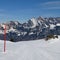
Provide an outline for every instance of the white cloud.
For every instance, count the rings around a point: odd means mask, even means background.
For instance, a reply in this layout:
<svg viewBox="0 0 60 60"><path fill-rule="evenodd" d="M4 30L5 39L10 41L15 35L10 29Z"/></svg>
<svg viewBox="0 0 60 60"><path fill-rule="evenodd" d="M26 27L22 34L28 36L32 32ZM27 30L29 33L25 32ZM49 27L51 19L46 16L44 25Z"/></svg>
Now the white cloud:
<svg viewBox="0 0 60 60"><path fill-rule="evenodd" d="M46 9L60 9L60 7L49 7Z"/></svg>
<svg viewBox="0 0 60 60"><path fill-rule="evenodd" d="M60 1L52 1L50 2L46 2L42 4L47 5L52 5L50 4L55 5L53 4L57 5L60 5Z"/></svg>
<svg viewBox="0 0 60 60"><path fill-rule="evenodd" d="M40 4L41 7L45 9L60 9L60 1L50 1L52 2L47 2Z"/></svg>

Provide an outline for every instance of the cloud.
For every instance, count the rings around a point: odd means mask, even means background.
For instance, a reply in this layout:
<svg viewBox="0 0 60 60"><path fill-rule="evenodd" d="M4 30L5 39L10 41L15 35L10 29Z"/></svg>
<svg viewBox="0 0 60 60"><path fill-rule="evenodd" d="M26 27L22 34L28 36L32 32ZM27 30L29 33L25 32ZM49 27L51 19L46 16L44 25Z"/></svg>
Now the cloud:
<svg viewBox="0 0 60 60"><path fill-rule="evenodd" d="M42 4L47 5L52 5L50 4L54 5L52 4L59 5L60 5L60 1L53 1L51 2L46 2Z"/></svg>
<svg viewBox="0 0 60 60"><path fill-rule="evenodd" d="M39 5L44 9L60 9L60 1L50 1L52 2L46 2Z"/></svg>
<svg viewBox="0 0 60 60"><path fill-rule="evenodd" d="M49 7L46 9L60 9L60 7Z"/></svg>

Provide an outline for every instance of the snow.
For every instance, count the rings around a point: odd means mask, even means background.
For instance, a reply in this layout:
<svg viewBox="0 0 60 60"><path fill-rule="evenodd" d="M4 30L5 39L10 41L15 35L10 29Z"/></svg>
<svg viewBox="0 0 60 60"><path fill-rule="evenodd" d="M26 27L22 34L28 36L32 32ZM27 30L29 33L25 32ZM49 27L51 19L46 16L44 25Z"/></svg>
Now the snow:
<svg viewBox="0 0 60 60"><path fill-rule="evenodd" d="M15 20L15 24L18 25L18 22L16 21Z"/></svg>
<svg viewBox="0 0 60 60"><path fill-rule="evenodd" d="M20 36L20 34L17 35Z"/></svg>
<svg viewBox="0 0 60 60"><path fill-rule="evenodd" d="M60 26L60 23L59 23L57 24L56 25L56 26Z"/></svg>
<svg viewBox="0 0 60 60"><path fill-rule="evenodd" d="M4 31L0 30L0 34L4 34Z"/></svg>
<svg viewBox="0 0 60 60"><path fill-rule="evenodd" d="M50 24L50 29L55 29L53 28L57 25L51 24Z"/></svg>
<svg viewBox="0 0 60 60"><path fill-rule="evenodd" d="M60 36L57 40L57 37L56 39L52 39L48 41L45 41L44 39L32 41L28 41L16 42L17 43L7 41L7 46L6 44L7 48L6 46L6 51L4 54L3 49L3 43L5 42L1 41L0 42L0 60L60 60L60 42L59 38L60 40Z"/></svg>
<svg viewBox="0 0 60 60"><path fill-rule="evenodd" d="M3 24L0 25L5 29L5 25Z"/></svg>
<svg viewBox="0 0 60 60"><path fill-rule="evenodd" d="M29 35L34 34L33 32L30 32Z"/></svg>
<svg viewBox="0 0 60 60"><path fill-rule="evenodd" d="M37 23L37 22L34 17L33 19L32 17L31 21L33 22L33 26L30 28L32 28L36 27Z"/></svg>
<svg viewBox="0 0 60 60"><path fill-rule="evenodd" d="M8 30L10 31L14 31L13 32L17 30L12 27Z"/></svg>
<svg viewBox="0 0 60 60"><path fill-rule="evenodd" d="M49 26L45 24L46 28Z"/></svg>

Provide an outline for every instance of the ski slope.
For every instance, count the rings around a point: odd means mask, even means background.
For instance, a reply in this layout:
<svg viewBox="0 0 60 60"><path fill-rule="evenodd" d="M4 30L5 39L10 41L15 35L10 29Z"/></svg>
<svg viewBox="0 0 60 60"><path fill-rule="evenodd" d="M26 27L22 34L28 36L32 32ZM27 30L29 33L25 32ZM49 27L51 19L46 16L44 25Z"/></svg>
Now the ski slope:
<svg viewBox="0 0 60 60"><path fill-rule="evenodd" d="M59 36L59 39L55 38L57 39L52 39L48 41L43 40L45 39L32 41L27 41L15 42L17 43L7 41L6 43L7 43L6 47L7 45L6 50L6 51L4 54L3 49L3 45L4 41L0 41L0 60L60 60L60 39L59 41L60 37Z"/></svg>

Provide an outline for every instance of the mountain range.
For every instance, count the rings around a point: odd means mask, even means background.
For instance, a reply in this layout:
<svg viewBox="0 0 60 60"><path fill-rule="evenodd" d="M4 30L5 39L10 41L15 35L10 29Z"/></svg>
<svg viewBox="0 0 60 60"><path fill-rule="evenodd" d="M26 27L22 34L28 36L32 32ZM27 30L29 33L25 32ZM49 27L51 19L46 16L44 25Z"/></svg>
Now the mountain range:
<svg viewBox="0 0 60 60"><path fill-rule="evenodd" d="M4 27L6 24L6 39L9 40L12 38L13 38L15 42L20 41L26 41L31 40L42 39L46 37L47 35L51 34L56 35L60 35L60 17L51 17L47 18L40 17L36 18L33 18L24 23L21 23L17 21L10 21L5 23L1 23L0 26L0 40L4 40L3 36L4 38Z"/></svg>

